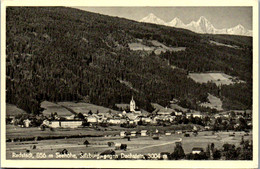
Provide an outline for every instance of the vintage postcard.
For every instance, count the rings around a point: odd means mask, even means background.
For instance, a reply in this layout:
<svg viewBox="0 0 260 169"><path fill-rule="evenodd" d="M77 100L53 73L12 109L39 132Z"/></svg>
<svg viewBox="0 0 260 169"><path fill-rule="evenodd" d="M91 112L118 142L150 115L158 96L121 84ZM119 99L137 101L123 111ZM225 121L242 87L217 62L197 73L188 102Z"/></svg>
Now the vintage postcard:
<svg viewBox="0 0 260 169"><path fill-rule="evenodd" d="M92 0L82 1L32 1L2 0L1 9L1 167L22 167L69 168L73 167L140 168L258 168L258 2L254 0L207 1L203 0L167 1L96 1Z"/></svg>

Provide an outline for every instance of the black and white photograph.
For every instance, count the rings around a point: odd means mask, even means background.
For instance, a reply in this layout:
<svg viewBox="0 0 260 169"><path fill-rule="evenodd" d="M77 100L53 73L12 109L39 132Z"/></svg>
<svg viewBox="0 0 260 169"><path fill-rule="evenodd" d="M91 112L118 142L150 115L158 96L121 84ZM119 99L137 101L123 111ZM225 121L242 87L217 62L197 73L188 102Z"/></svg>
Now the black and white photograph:
<svg viewBox="0 0 260 169"><path fill-rule="evenodd" d="M110 6L78 4L74 5L33 5L4 5L5 16L0 28L4 28L4 46L1 57L2 72L1 129L4 160L14 163L24 161L40 161L38 168L46 161L61 163L69 161L88 163L88 160L97 164L101 161L117 163L124 161L147 163L151 161L170 164L196 162L192 167L196 167L198 161L202 163L209 161L215 164L226 162L239 162L257 167L258 143L258 80L258 57L253 46L257 47L258 31L255 27L254 12L257 1L248 1L252 3L233 6L213 5L176 6L172 5L162 6L147 5L141 6Z"/></svg>

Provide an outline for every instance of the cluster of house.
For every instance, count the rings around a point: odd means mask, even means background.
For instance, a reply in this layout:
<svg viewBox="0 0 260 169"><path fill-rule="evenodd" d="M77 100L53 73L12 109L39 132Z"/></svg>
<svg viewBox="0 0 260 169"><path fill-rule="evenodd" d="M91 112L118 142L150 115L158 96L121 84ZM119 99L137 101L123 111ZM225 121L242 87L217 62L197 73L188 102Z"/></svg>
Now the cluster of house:
<svg viewBox="0 0 260 169"><path fill-rule="evenodd" d="M76 128L82 126L84 122L91 124L89 125L98 124L118 125L123 124L132 125L136 125L140 124L139 121L143 124L148 124L155 125L161 122L167 122L171 123L175 121L175 119L179 116L183 117L184 116L189 119L190 117L202 119L209 115L207 113L203 113L193 110L179 111L173 108L169 108L165 107L156 108L156 110L151 113L139 110L136 106L133 96L129 104L125 106L129 106L121 111L117 113L113 112L104 112L102 113L100 112L88 114L83 114L85 121L81 119L77 118L75 114L66 117L62 119L56 114L52 120L43 120L43 124L53 128L60 128L58 127L66 128ZM248 118L249 126L252 119L252 111L235 111L235 116L238 120L239 117L245 117L245 113L248 114ZM221 112L209 118L214 119L221 117L226 118L230 117L233 112L231 111ZM24 123L26 128L30 126L30 121L25 119ZM209 129L209 125L205 127Z"/></svg>
<svg viewBox="0 0 260 169"><path fill-rule="evenodd" d="M88 123L92 124L96 124L105 123L111 125L118 125L123 124L136 125L140 122L148 124L152 124L156 125L159 121L164 121L173 122L177 115L182 115L182 112L178 112L173 109L169 108L164 108L155 111L155 115L154 113L151 114L147 112L143 112L136 107L136 104L132 96L132 98L128 108L118 113L106 112L108 113L101 113L83 114L84 118ZM54 118L54 120L46 120L42 123L53 128L63 127L64 128L75 128L80 126L84 123L82 119L77 119L76 120L75 115L68 116L64 118L66 119L61 120L58 115L57 113ZM197 117L202 118L202 114L194 113L193 117ZM186 115L187 117L191 116L192 113L187 113Z"/></svg>

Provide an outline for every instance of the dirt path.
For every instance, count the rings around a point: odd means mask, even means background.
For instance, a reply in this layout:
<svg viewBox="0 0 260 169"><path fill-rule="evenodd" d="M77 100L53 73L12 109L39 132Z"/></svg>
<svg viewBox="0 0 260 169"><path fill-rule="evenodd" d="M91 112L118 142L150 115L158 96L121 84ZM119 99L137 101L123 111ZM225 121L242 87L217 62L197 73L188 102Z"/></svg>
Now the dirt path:
<svg viewBox="0 0 260 169"><path fill-rule="evenodd" d="M182 138L179 138L179 140L176 140L172 142L168 142L160 144L146 146L141 148L137 148L128 150L127 152L138 150L140 150L148 148L162 146L170 144L172 144L178 141L181 142L182 140Z"/></svg>

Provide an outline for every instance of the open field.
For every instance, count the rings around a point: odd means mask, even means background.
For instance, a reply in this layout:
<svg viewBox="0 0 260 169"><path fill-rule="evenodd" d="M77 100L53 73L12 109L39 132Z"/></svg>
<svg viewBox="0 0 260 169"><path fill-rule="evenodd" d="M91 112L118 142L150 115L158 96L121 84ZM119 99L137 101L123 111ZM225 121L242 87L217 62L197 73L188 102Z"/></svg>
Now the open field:
<svg viewBox="0 0 260 169"><path fill-rule="evenodd" d="M8 104L7 102L6 107L6 116L16 116L20 114L26 114L26 112L24 110L20 109L16 106L12 104Z"/></svg>
<svg viewBox="0 0 260 169"><path fill-rule="evenodd" d="M65 136L86 135L90 135L94 136L99 135L97 136L114 135L119 135L120 131L134 131L147 130L148 126L138 126L135 128L123 128L119 126L115 126L103 127L99 126L98 129L90 128L79 128L69 129L61 128L57 128L52 131L47 128L45 131L41 131L40 128L33 127L27 128L23 128L11 125L7 125L6 128L6 139L19 139L28 138L41 137L58 136L62 136L67 137ZM160 126L149 126L149 131L154 131L157 129L162 133L166 132L164 131L168 131L181 130L184 126L188 129L192 129L193 125L172 125L170 126L164 126L166 127Z"/></svg>
<svg viewBox="0 0 260 169"><path fill-rule="evenodd" d="M98 113L106 113L109 111L113 112L111 113L116 113L117 111L101 106L96 105L88 103L84 103L78 102L80 103L70 102L61 102L55 103L47 101L43 101L41 104L41 107L45 109L43 112L43 113L45 116L49 116L51 113L58 112L56 113L60 116L69 116L74 114L65 108L68 108L75 112L76 113L87 113L91 110L94 114L95 113L98 111L100 112Z"/></svg>
<svg viewBox="0 0 260 169"><path fill-rule="evenodd" d="M211 108L215 108L216 110L221 111L223 110L222 106L222 102L221 99L210 94L208 94L208 98L209 102L199 104L202 106Z"/></svg>
<svg viewBox="0 0 260 169"><path fill-rule="evenodd" d="M150 40L147 42L151 44L148 46L145 45L141 43L142 41L142 40L137 43L128 43L128 45L130 49L131 50L136 51L140 50L145 51L154 51L156 55L158 55L162 53L162 52L165 53L167 51L175 52L184 51L186 50L186 47L169 47L161 43L156 40Z"/></svg>
<svg viewBox="0 0 260 169"><path fill-rule="evenodd" d="M41 107L44 108L43 115L47 116L51 115L51 113L57 112L58 115L63 117L64 116L68 116L73 115L72 113L65 108L60 105L57 104L52 102L47 101L43 101L42 103L41 101Z"/></svg>
<svg viewBox="0 0 260 169"><path fill-rule="evenodd" d="M158 154L162 152L167 152L172 153L174 150L176 140L177 141L181 141L183 149L187 153L191 152L193 147L201 147L205 150L208 144L214 143L216 148L221 148L224 143L229 143L234 144L238 146L241 140L241 137L246 133L242 132L235 132L235 137L230 137L229 134L234 132L219 132L214 135L208 131L203 132L199 132L198 136L193 136L190 132L190 137L184 137L183 134L173 134L169 136L165 136L164 134L160 134L160 140L153 140L151 136L142 137L142 136L135 137L131 137L130 141L124 138L120 138L119 134L120 130L113 127L114 131L106 131L107 133L102 132L89 129L84 129L86 133L84 133L82 129L80 131L85 134L96 135L106 134L110 133L114 135L105 135L101 137L92 137L74 138L60 139L46 140L36 141L14 142L7 142L7 159L13 159L12 153L20 154L18 153L26 153L26 150L30 150L34 158L39 157L39 153L45 153L47 159L49 155L54 155L54 157L49 157L49 159L56 159L56 155L57 151L61 151L66 148L68 152L75 155L79 159L81 153L99 154L106 150L112 149L118 154L143 154L141 155L153 153ZM115 150L115 146L109 147L107 142L112 142L116 143L127 144L127 150ZM75 134L76 129L73 129L65 131L53 132L56 134ZM30 132L26 131L28 129L21 128L25 131L23 133L28 133L28 135L34 135L38 132L32 131ZM244 136L244 140L251 140L253 135L249 134L249 136ZM90 143L87 147L83 144L86 139ZM50 132L45 133L41 131L37 131L43 135ZM36 149L30 148L35 144ZM69 157L67 158L73 159L73 157ZM90 158L82 158L85 159L92 159ZM132 131L138 129L131 129Z"/></svg>
<svg viewBox="0 0 260 169"><path fill-rule="evenodd" d="M98 131L92 128L83 128L67 129L63 128L55 129L54 131L50 131L48 128L44 131L41 131L40 128L33 127L29 128L22 128L15 126L11 125L7 125L6 132L7 133L6 136L7 139L22 138L46 137L51 136L65 136L63 137L74 135L101 135L114 134L118 134L119 132L117 130L109 129L101 131Z"/></svg>
<svg viewBox="0 0 260 169"><path fill-rule="evenodd" d="M230 45L222 43L221 43L214 41L210 40L210 43L218 46L224 46L236 49L240 49L238 46L234 45Z"/></svg>
<svg viewBox="0 0 260 169"><path fill-rule="evenodd" d="M154 49L154 47L150 47L142 44L143 43L129 43L128 45L130 49L131 50L135 51L140 50L149 51L153 51Z"/></svg>
<svg viewBox="0 0 260 169"><path fill-rule="evenodd" d="M222 85L229 85L235 83L235 78L224 73L189 73L189 77L195 81L195 82L202 83L212 82L216 84L217 86ZM240 83L244 81L236 81Z"/></svg>

